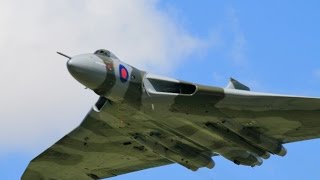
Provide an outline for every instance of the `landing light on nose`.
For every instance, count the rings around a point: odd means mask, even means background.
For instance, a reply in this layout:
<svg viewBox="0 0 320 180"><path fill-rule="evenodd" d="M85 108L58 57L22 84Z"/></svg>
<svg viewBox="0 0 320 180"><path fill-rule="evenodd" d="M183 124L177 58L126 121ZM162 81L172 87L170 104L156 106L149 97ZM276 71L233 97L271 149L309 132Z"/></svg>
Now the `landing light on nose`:
<svg viewBox="0 0 320 180"><path fill-rule="evenodd" d="M68 59L67 66L68 70L73 77L82 84L87 87L91 89L95 89L101 85L104 81L106 77L107 70L106 67L101 59L94 55L90 55L89 54L85 55L80 55L73 57L69 60Z"/></svg>

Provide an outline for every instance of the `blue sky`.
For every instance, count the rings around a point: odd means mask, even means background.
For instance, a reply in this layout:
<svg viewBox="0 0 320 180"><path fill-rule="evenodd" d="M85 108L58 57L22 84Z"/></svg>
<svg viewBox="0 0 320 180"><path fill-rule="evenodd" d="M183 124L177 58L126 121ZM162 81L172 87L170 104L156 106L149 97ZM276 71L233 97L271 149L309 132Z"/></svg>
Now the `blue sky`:
<svg viewBox="0 0 320 180"><path fill-rule="evenodd" d="M162 0L154 2L145 6L156 12L150 14L161 17L162 23L158 24L160 28L165 28L167 24L179 33L173 35L168 33L165 46L170 46L169 50L163 50L163 46L152 47L159 50L159 55L151 51L141 51L142 56L131 56L125 54L134 53L122 47L129 46L120 40L119 44L104 43L96 39L102 37L108 40L109 36L95 28L90 29L80 34L67 29L61 30L57 29L55 32L74 44L64 45L63 39L59 39L55 46L47 47L45 53L51 53L60 48L70 53L85 53L97 47L115 49L117 55L133 65L149 67L151 71L176 78L208 85L225 87L230 76L248 85L254 91L310 96L320 97L320 13L319 8L320 2L315 0L303 1L290 0L250 1L222 1ZM260 167L252 168L238 166L220 157L214 158L216 166L213 170L202 169L197 172L192 172L178 165L171 165L132 173L113 178L114 180L129 179L231 179L318 179L320 175L318 163L320 159L320 139L284 145L288 151L287 157L273 156ZM78 116L65 115L73 120L73 124L69 124L65 127L53 126L51 131L39 131L36 123L29 127L14 126L18 132L22 131L19 137L12 138L9 133L0 134L5 143L1 145L0 164L0 171L1 179L19 179L29 161L47 147L56 141L80 122L96 97L89 92L83 93L84 89L72 79L59 58L53 55L52 60L58 62L48 62L47 70L59 68L60 75L53 76L43 71L39 71L57 87L57 79L73 85L61 91L50 86L47 92L52 95L71 94L76 90L85 100L77 102L84 105L78 105L70 112ZM27 113L17 117L16 123L43 118L41 126L56 124L54 118L46 119L48 104L52 104L52 108L57 107L56 113L61 114L58 107L63 101L43 101L39 100L37 104L31 104ZM54 19L59 15L54 12L48 16L49 24L36 24L44 28L58 25L62 19ZM12 110L8 108L1 111L1 124L11 120L10 116L2 115L9 111L13 114L18 114L18 110ZM165 63L161 65L161 61L149 64L145 61L129 61L129 58L159 59L163 58ZM32 90L28 95L32 98L38 96L36 87L27 83L22 86ZM26 54L36 54L41 50L42 45L33 44ZM66 14L65 22L75 21L78 8L74 14ZM184 46L180 44L185 37L190 38L193 43L189 46ZM14 42L19 45L28 40L28 33ZM14 46L0 43L0 48L9 52ZM44 104L43 116L37 116L39 103ZM7 73L15 72L16 63L7 67ZM30 75L31 82L43 82L36 76ZM160 44L157 39L150 38L147 44ZM65 100L72 106L72 100L77 99L71 95ZM134 18L132 23L148 23L147 19L140 22ZM10 98L15 98L14 90L7 93ZM22 140L20 136L28 137L34 131L39 133ZM130 17L130 12L122 11L125 17ZM31 67L34 71L41 66L37 64ZM8 2L0 0L0 4L6 6ZM169 51L170 49L179 50L180 54ZM8 83L17 84L21 81L15 80ZM5 42L2 38L11 34L0 36L0 41ZM140 41L144 36L137 33ZM40 56L43 60L47 57L45 54ZM29 132L21 130L25 128L30 128ZM0 25L6 21L0 18ZM6 58L15 61L11 55ZM7 125L1 130L7 132ZM111 2L107 8L114 7ZM16 10L14 6L10 6L12 11ZM75 6L78 1L71 1ZM170 29L159 34L166 34ZM171 40L178 41L171 45ZM170 59L171 55L173 57L171 66ZM138 4L147 2L140 0ZM94 26L103 28L101 24ZM178 34L186 35L181 38ZM7 16L13 18L18 15ZM162 57L162 52L167 54ZM36 55L29 58L37 58ZM97 36L93 35L97 31Z"/></svg>

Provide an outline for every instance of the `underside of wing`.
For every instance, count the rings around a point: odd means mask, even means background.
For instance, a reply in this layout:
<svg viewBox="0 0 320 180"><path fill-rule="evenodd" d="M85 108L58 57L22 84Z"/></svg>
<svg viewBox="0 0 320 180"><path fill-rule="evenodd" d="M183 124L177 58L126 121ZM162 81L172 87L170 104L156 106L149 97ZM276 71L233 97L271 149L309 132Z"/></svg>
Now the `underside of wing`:
<svg viewBox="0 0 320 180"><path fill-rule="evenodd" d="M130 137L123 135L101 120L93 118L90 114L92 110L87 116L81 125L71 132L30 162L21 179L98 179L110 177L126 173L159 166L170 164L171 162L150 151L148 151L142 146L131 140Z"/></svg>
<svg viewBox="0 0 320 180"><path fill-rule="evenodd" d="M217 106L224 114L228 116L230 120L239 124L242 128L246 128L264 134L277 140L283 143L287 143L311 139L320 138L320 99L314 98L303 97L285 96L269 94L256 93L234 90L226 90L225 98L218 103Z"/></svg>

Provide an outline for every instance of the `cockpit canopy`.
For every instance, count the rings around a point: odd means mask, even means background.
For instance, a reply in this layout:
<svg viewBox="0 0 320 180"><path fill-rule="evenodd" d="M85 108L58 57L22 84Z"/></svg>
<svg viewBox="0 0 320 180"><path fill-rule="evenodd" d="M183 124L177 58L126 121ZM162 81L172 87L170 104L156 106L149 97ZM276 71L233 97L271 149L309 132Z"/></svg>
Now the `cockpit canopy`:
<svg viewBox="0 0 320 180"><path fill-rule="evenodd" d="M118 59L113 53L108 50L102 49L98 50L93 54L95 54L100 55L115 59Z"/></svg>

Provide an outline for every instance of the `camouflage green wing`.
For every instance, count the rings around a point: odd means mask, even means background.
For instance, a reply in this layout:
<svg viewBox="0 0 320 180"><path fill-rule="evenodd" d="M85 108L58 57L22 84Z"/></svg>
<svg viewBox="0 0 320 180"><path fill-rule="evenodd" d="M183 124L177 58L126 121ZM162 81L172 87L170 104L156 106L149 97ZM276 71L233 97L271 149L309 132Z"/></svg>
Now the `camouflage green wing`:
<svg viewBox="0 0 320 180"><path fill-rule="evenodd" d="M21 179L94 179L98 179L110 177L126 173L159 166L160 166L172 163L149 151L147 151L140 145L131 140L130 137L123 135L101 120L93 118L90 114L95 113L91 110L79 127L78 127L61 139L48 149L31 161Z"/></svg>
<svg viewBox="0 0 320 180"><path fill-rule="evenodd" d="M320 138L320 99L316 98L285 96L270 94L256 93L247 91L227 90L226 89L225 96L217 105L220 110L231 119L239 123L244 127L252 129L278 140L283 143L287 143L311 139Z"/></svg>

